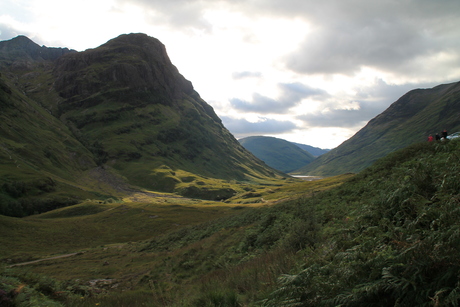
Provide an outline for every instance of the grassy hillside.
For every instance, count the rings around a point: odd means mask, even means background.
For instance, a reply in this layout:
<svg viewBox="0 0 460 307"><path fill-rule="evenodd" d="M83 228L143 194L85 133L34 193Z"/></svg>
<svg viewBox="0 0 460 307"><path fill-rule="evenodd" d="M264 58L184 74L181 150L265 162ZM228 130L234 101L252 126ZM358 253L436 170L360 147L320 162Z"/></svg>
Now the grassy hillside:
<svg viewBox="0 0 460 307"><path fill-rule="evenodd" d="M425 141L430 134L434 135L445 129L452 133L460 130L460 119L457 114L460 110L460 83L454 83L437 86L431 89L419 89L408 92L381 114L373 119L351 138L338 147L323 155L308 165L296 171L295 174L320 175L325 176L351 172L359 172L373 163L378 159L396 150L418 142Z"/></svg>
<svg viewBox="0 0 460 307"><path fill-rule="evenodd" d="M293 274L282 276L279 287L267 301L266 306L280 306L289 301L301 302L306 305L379 306L456 306L460 301L458 282L459 241L458 232L459 222L458 209L460 158L458 154L460 141L435 144L419 143L385 157L339 188L324 194L319 201L312 200L306 203L315 204L323 213L323 232L326 236L316 249L309 251L302 268Z"/></svg>
<svg viewBox="0 0 460 307"><path fill-rule="evenodd" d="M301 195L315 193L342 183L344 176L315 182L296 181L286 185L246 186L245 191L225 202L206 202L164 195L160 197L139 199L135 201L97 203L93 201L22 219L0 216L0 244L9 248L0 250L2 262L9 264L74 253L76 255L10 268L0 267L0 285L5 289L13 289L21 284L27 284L25 296L57 301L65 301L66 306L84 306L99 303L110 306L119 306L125 302L130 306L143 303L164 305L175 302L180 305L181 297L188 301L195 300L200 305L198 296L202 279L208 274L218 273L225 267L229 268L238 263L244 263L261 252L254 247L260 244L270 246L272 241L254 243L246 242L247 247L238 248L239 240L244 238L246 230L250 230L253 223L265 218L263 208L267 208L283 199L295 199ZM100 284L91 286L88 281L107 278L116 280L117 288L111 288L114 284L104 285ZM288 208L285 213L286 223L292 214ZM116 290L108 296L103 295L109 289ZM186 299L189 291L195 292L190 299ZM61 293L62 297L53 296L55 292ZM41 296L34 291L42 292L46 296ZM269 274L274 282L274 272Z"/></svg>
<svg viewBox="0 0 460 307"><path fill-rule="evenodd" d="M269 167L242 147L223 125L211 107L199 95L170 61L162 43L144 34L131 34L118 37L97 48L78 53L67 49L41 47L24 36L0 43L0 153L0 214L23 216L73 204L86 199L119 199L142 189L180 194L184 196L216 200L227 199L240 191L229 188L231 181L268 183L283 180L285 175Z"/></svg>
<svg viewBox="0 0 460 307"><path fill-rule="evenodd" d="M64 124L50 114L37 103L12 86L10 82L0 75L0 104L2 111L0 115L0 177L0 213L15 216L21 216L41 212L66 205L75 204L78 200L88 198L100 198L101 195L94 193L84 185L82 179L87 177L86 173L90 169L96 167L92 154L74 138L72 134ZM93 192L101 192L94 188Z"/></svg>
<svg viewBox="0 0 460 307"><path fill-rule="evenodd" d="M99 163L111 166L132 183L150 189L174 192L175 185L166 186L158 183L157 170L164 165L174 170L181 170L205 177L211 177L226 180L244 180L265 179L282 175L264 165L241 146L223 125L211 107L202 100L189 81L185 79L171 63L164 47L159 41L144 34L132 34L120 36L97 48L79 53L69 53L59 58L56 62L54 72L56 80L56 89L64 99L59 108L59 115L62 120L80 135L79 139L96 153Z"/></svg>
<svg viewBox="0 0 460 307"><path fill-rule="evenodd" d="M22 282L31 297L33 291L44 293L46 298L55 302L63 302L68 306L93 306L97 304L109 306L140 306L144 304L163 306L285 306L292 304L303 306L456 306L460 301L458 281L460 246L458 233L460 184L458 178L460 171L460 142L455 140L443 143L419 143L389 155L357 175L275 187L241 193L222 206L191 204L176 208L190 217L197 213L207 215L216 209L214 217L203 223L197 219L186 226L168 230L142 242L124 242L85 249L83 254L29 265L26 269L4 267L1 281L11 289L17 289ZM140 214L166 215L168 208L146 203L142 208L107 204L100 209L84 209L84 214L63 209L43 215L15 221L28 223L46 220L45 229L54 229L51 225L66 219L75 226L87 219L107 219L109 225L125 212L127 224L132 218L141 221ZM273 202L261 202L243 205L251 196L259 200L272 197ZM27 251L27 245L18 241L18 250ZM2 240L11 240L10 226ZM110 242L109 232L105 230L102 234ZM290 199L283 202L276 201L288 195ZM172 223L181 217L171 215ZM154 224L142 224L146 230ZM56 247L54 253L65 251Z"/></svg>
<svg viewBox="0 0 460 307"><path fill-rule="evenodd" d="M247 137L239 140L240 144L261 160L271 167L286 173L298 169L314 160L313 155L290 142L278 138L261 136L253 136L251 137Z"/></svg>

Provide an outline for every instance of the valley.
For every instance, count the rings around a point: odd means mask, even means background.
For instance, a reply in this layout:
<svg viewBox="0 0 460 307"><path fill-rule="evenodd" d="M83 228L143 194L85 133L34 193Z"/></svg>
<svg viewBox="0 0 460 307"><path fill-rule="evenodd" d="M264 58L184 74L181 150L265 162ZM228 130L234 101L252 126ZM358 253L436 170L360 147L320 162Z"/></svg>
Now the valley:
<svg viewBox="0 0 460 307"><path fill-rule="evenodd" d="M23 299L34 300L48 306L143 306L282 306L292 300L313 305L332 305L331 300L348 306L375 304L382 306L394 304L404 292L404 304L430 304L432 296L442 304L458 300L456 276L459 251L458 220L460 158L458 154L460 141L454 140L448 142L415 144L381 159L363 172L313 181L297 181L276 185L253 185L252 189L223 202L207 201L195 199L158 197L141 202L123 201L103 203L92 201L23 218L1 216L1 245L10 247L2 250L1 283L10 291L20 289ZM10 268L12 264L71 254L77 254ZM406 281L417 286L408 289Z"/></svg>
<svg viewBox="0 0 460 307"><path fill-rule="evenodd" d="M79 52L70 49L41 47L23 35L0 44L0 305L9 307L62 306L274 307L283 306L456 306L460 304L460 209L460 139L427 142L424 137L442 125L453 131L460 129L458 116L460 83L444 84L431 89L419 89L407 93L342 145L329 151L308 146L316 155L284 140L265 137L248 138L240 143L225 127L210 105L205 102L171 62L162 43L142 33L121 35L98 47Z"/></svg>
<svg viewBox="0 0 460 307"><path fill-rule="evenodd" d="M289 183L282 182L278 184L245 186L246 192L224 202L206 201L150 192L140 192L126 195L122 200L101 202L96 200L88 200L79 204L19 219L0 215L0 245L9 247L0 251L1 262L5 265L3 273L21 276L26 275L45 276L55 285L65 284L73 290L66 293L66 306L89 306L95 301L116 299L118 291L144 293L140 297L146 302L151 302L154 298L180 304L176 300L187 291L194 291L206 276L237 265L251 265L245 263L254 257L272 257L261 251L239 251L233 250L246 233L263 213L258 211L303 197L307 197L340 184L351 176L340 176L322 181L312 182L293 180ZM160 287L167 287L169 297L161 298L161 292L150 296L148 289L152 280ZM82 291L84 299L73 298L72 291ZM276 276L270 274L271 278L273 283ZM131 301L131 306L137 305ZM267 269L262 267L257 270Z"/></svg>

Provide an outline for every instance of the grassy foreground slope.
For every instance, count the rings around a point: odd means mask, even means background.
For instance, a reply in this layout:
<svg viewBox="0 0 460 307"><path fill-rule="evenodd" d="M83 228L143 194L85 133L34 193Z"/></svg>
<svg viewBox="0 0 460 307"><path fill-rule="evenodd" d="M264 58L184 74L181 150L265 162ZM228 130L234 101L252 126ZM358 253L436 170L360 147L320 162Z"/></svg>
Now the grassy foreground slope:
<svg viewBox="0 0 460 307"><path fill-rule="evenodd" d="M46 282L64 293L62 297L55 298L45 293L47 298L71 306L93 306L97 304L112 306L250 306L455 306L460 303L460 285L458 279L460 272L460 179L460 141L453 141L440 143L419 143L391 154L340 185L321 192L321 181L297 186L298 196L269 206L259 203L258 207L248 208L235 204L263 191L248 192L229 207L225 217L172 230L143 242L101 246L89 249L83 255L29 266L27 270L17 268L3 269L2 278L16 281L9 284L10 289L24 280L36 290ZM290 189L286 186L277 191L271 186L258 196L258 200L278 193L278 200ZM30 275L30 271L58 278L36 282L39 275ZM85 280L105 279L108 284L89 284Z"/></svg>
<svg viewBox="0 0 460 307"><path fill-rule="evenodd" d="M0 277L0 284L10 292L22 284L28 285L23 299L31 300L36 290L45 295L42 299L58 301L70 306L93 305L98 302L108 306L120 306L128 301L128 306L140 306L144 303L156 305L175 304L181 305L199 299L201 280L209 274L219 273L222 269L245 263L263 251L259 248L267 245L268 251L277 239L272 234L284 236L280 229L274 229L263 239L252 243L251 235L246 239L246 231L252 231L252 225L261 219L270 224L275 214L285 209L278 207L267 217L263 208L269 208L283 199L295 199L302 195L309 195L342 183L347 177L338 177L315 182L295 181L285 185L246 186L242 192L225 202L207 202L164 195L153 199L143 199L144 202L107 202L102 204L92 201L24 218L0 217L0 245L9 247L0 251L0 260L9 265L63 255L78 253L70 257L53 259L12 268L4 268ZM283 220L291 225L294 212L287 208ZM111 279L110 285L92 284L92 280ZM290 244L295 246L307 234L292 239ZM277 273L268 273L267 277L274 282ZM155 298L149 288L155 282ZM62 293L62 297L53 297L55 292ZM182 300L192 295L189 302ZM42 292L42 287L48 288L48 292ZM264 231L262 227L253 234ZM131 294L137 298L132 300Z"/></svg>
<svg viewBox="0 0 460 307"><path fill-rule="evenodd" d="M460 302L460 285L458 281L460 270L460 179L460 142L453 141L444 143L419 143L385 157L338 188L325 193L318 200L310 199L305 205L315 205L320 216L322 239L309 251L304 250L307 255L301 269L294 273L280 277L279 286L266 302L265 306L281 306L296 302L303 306L457 306Z"/></svg>

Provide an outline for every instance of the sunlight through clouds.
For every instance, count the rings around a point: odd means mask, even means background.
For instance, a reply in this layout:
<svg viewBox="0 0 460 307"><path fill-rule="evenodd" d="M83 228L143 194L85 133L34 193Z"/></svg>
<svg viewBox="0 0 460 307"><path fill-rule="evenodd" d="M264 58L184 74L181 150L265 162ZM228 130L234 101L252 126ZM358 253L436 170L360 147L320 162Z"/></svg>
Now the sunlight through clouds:
<svg viewBox="0 0 460 307"><path fill-rule="evenodd" d="M274 0L259 1L199 0L111 0L70 2L53 0L4 0L0 14L0 40L7 40L19 35L26 35L40 45L51 47L66 47L80 51L97 47L121 34L141 32L158 39L164 44L172 62L186 79L190 80L201 97L213 107L228 129L238 138L259 133L323 148L332 148L339 145L406 92L413 89L460 81L460 1L407 0L402 2L369 0L326 0L322 1Z"/></svg>

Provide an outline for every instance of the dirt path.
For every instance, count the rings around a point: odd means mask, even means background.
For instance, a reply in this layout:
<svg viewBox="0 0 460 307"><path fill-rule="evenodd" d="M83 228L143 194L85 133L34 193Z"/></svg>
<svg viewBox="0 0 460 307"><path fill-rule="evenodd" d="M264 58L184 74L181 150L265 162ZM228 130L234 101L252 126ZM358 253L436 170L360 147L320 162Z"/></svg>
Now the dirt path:
<svg viewBox="0 0 460 307"><path fill-rule="evenodd" d="M83 252L75 252L77 253L73 253L56 256L53 257L40 259L32 261L20 263L15 264L8 266L11 267L22 266L36 263L44 261L56 259L69 257L77 255L83 254Z"/></svg>

